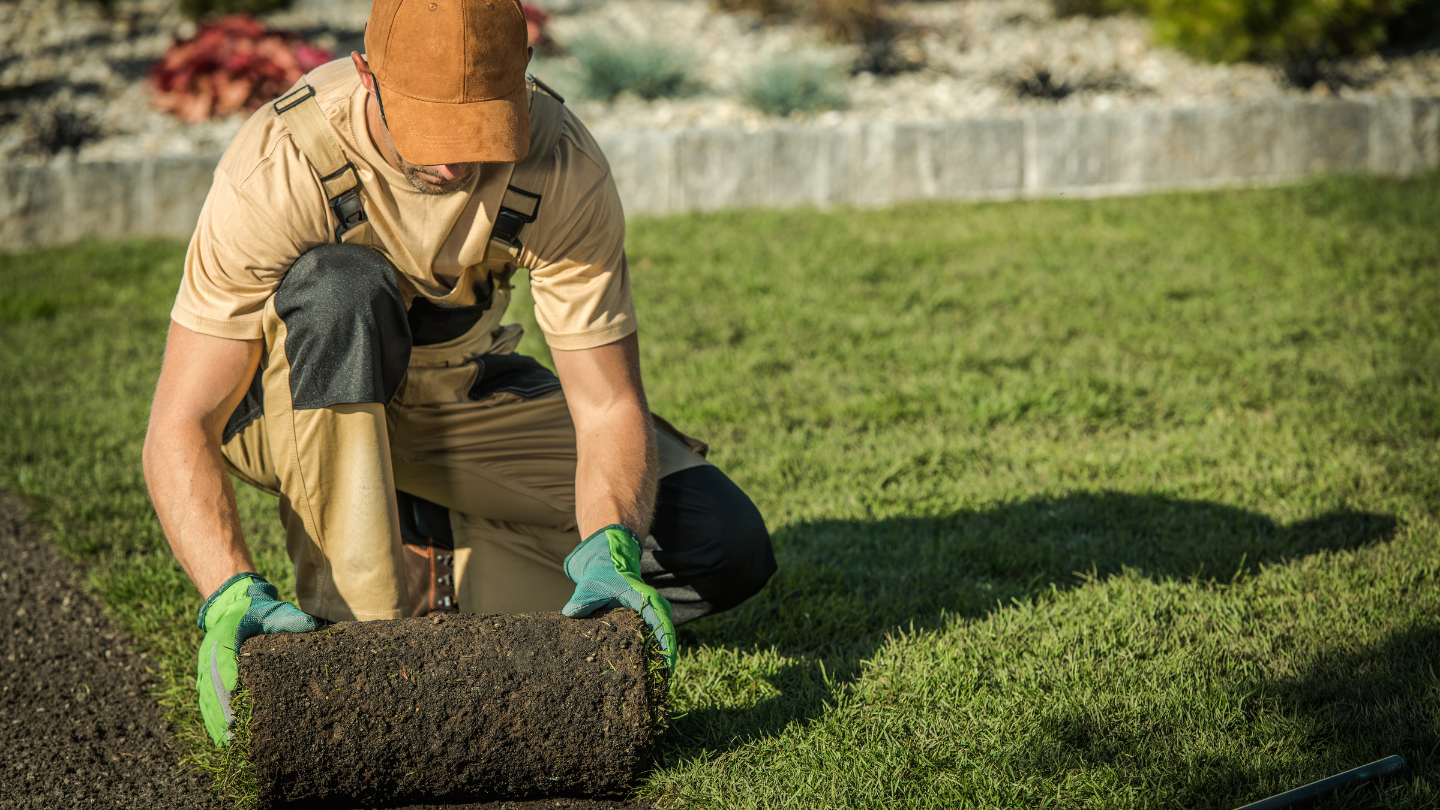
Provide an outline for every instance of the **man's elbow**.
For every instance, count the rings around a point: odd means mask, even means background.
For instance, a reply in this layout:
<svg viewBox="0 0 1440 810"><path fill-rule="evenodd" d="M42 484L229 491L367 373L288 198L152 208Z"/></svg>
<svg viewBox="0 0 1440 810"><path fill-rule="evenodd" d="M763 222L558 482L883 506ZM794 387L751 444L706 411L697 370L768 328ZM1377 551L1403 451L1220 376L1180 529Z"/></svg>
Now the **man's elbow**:
<svg viewBox="0 0 1440 810"><path fill-rule="evenodd" d="M206 430L201 420L156 410L152 415L146 430L141 457L142 469L147 485L152 485L154 480L179 465L182 456L202 449L209 440Z"/></svg>

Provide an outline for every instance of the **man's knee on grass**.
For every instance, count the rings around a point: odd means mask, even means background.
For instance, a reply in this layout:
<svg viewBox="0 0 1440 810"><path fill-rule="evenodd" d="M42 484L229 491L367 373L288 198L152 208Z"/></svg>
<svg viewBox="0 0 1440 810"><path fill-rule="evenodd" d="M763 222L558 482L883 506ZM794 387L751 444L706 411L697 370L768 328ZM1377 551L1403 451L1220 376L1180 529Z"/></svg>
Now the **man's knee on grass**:
<svg viewBox="0 0 1440 810"><path fill-rule="evenodd" d="M655 516L651 531L642 548L641 569L646 581L671 603L673 622L677 625L732 608L759 593L777 569L770 537L760 512L746 494L718 468L706 464L674 473L660 480Z"/></svg>

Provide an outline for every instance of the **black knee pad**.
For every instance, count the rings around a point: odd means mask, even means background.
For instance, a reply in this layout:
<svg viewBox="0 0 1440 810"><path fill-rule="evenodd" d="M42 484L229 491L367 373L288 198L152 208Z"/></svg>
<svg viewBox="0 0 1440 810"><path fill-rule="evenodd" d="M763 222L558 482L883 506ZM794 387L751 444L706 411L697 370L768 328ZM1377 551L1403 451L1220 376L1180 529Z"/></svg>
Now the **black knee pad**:
<svg viewBox="0 0 1440 810"><path fill-rule="evenodd" d="M647 580L671 600L677 623L732 608L759 592L777 569L770 538L761 514L746 494L716 467L706 465L676 472L660 480L655 516L652 526L653 544L647 542L642 565Z"/></svg>
<svg viewBox="0 0 1440 810"><path fill-rule="evenodd" d="M317 247L300 256L283 279L274 296L275 310L286 326L285 353L290 365L290 387L293 408L297 410L322 408L340 404L388 403L399 387L408 365L412 340L405 307L393 267L380 253L359 245L337 244Z"/></svg>

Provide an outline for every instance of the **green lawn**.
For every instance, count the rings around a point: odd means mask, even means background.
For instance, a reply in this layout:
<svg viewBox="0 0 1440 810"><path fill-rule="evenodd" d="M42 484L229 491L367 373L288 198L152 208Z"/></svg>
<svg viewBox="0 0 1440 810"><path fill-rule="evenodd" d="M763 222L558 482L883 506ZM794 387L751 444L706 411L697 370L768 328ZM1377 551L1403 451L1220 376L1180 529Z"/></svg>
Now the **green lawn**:
<svg viewBox="0 0 1440 810"><path fill-rule="evenodd" d="M655 410L713 445L712 457L752 494L771 525L781 569L765 592L738 610L685 627L674 690L678 712L662 766L640 790L668 807L1233 807L1393 753L1407 758L1401 776L1343 793L1321 807L1431 807L1440 802L1440 522L1440 174L1404 181L1332 179L1289 188L1099 200L908 206L886 211L748 212L633 221L628 239L648 387ZM234 780L242 771L207 754L193 705L194 612L200 600L171 558L145 495L138 455L184 245L140 242L0 255L0 484L29 496L58 546L89 568L89 586L160 664L172 719L199 762ZM241 507L264 574L291 585L272 501L241 486Z"/></svg>

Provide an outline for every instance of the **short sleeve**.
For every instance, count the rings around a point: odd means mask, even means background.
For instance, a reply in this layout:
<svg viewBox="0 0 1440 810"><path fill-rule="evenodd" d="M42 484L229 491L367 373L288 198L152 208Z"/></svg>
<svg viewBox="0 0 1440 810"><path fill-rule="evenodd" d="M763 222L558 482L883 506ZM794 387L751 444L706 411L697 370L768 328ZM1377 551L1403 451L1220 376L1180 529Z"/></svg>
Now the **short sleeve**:
<svg viewBox="0 0 1440 810"><path fill-rule="evenodd" d="M326 241L326 216L323 192L305 160L287 137L276 138L257 160L248 160L245 152L251 141L242 133L220 164L186 255L184 275L171 315L173 321L195 332L232 339L260 339L264 305L297 258L307 250Z"/></svg>
<svg viewBox="0 0 1440 810"><path fill-rule="evenodd" d="M567 115L567 125L557 150L556 163L547 181L537 221L531 226L535 235L527 239L521 263L529 267L537 320L551 348L562 350L588 349L618 341L637 330L624 246L625 232L624 212L609 169L594 143L574 119Z"/></svg>

